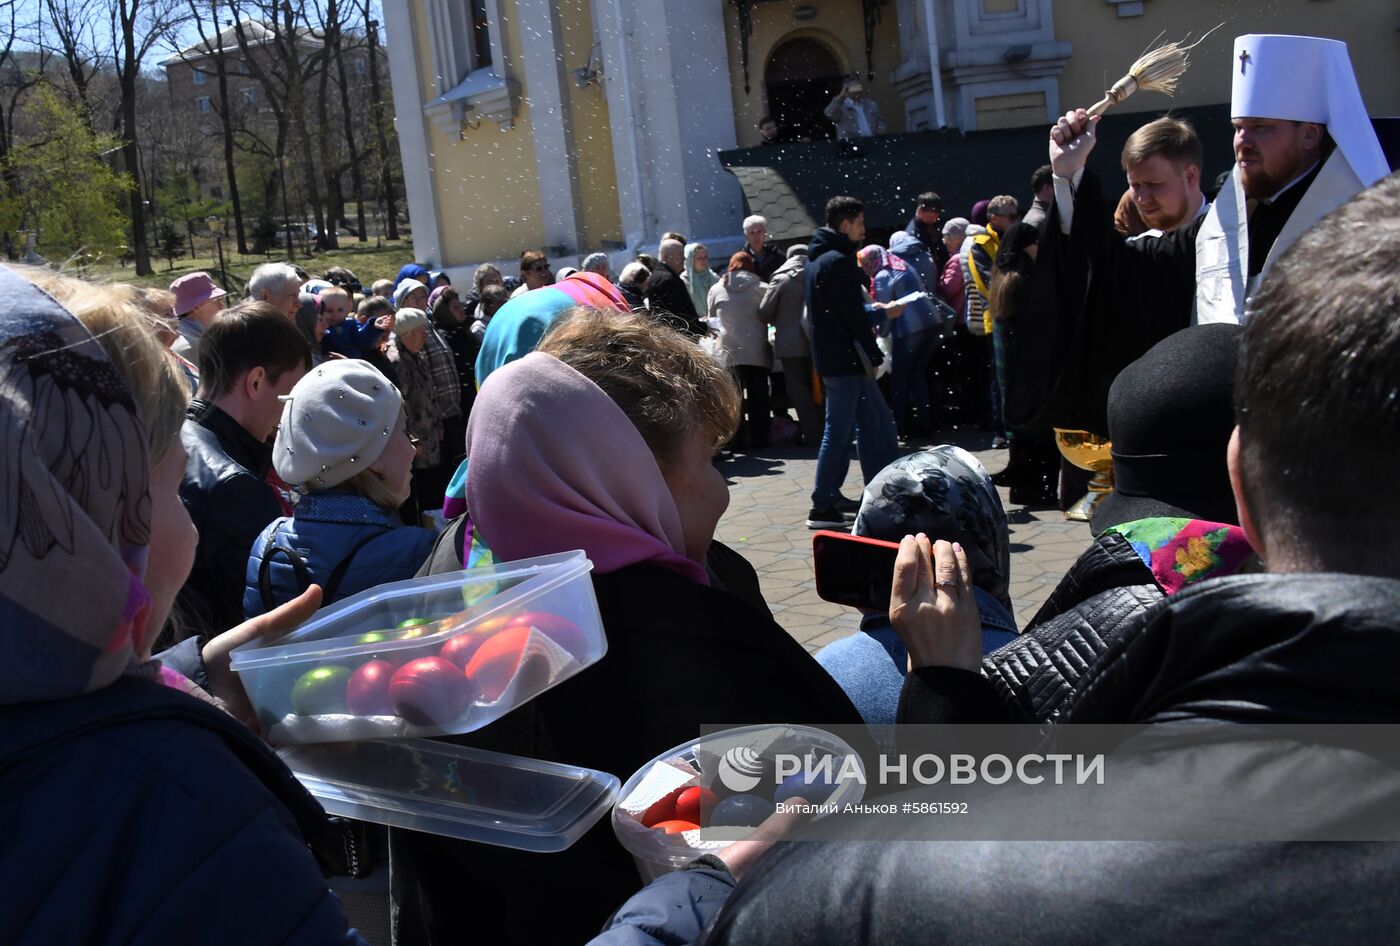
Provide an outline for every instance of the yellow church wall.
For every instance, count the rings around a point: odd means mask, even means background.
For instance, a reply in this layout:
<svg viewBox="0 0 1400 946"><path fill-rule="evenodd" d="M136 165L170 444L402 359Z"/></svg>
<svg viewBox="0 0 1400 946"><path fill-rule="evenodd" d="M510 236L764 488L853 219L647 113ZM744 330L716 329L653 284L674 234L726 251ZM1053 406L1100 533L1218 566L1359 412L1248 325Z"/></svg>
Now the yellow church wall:
<svg viewBox="0 0 1400 946"><path fill-rule="evenodd" d="M1072 42L1072 54L1059 80L1061 108L1088 107L1162 34L1166 40L1202 33L1223 20L1223 25L1191 54L1192 64L1172 98L1140 92L1117 110L1161 112L1171 108L1229 102L1234 38L1245 33L1288 33L1329 37L1347 42L1365 102L1372 116L1400 114L1400 39L1394 5L1366 0L1317 0L1262 5L1247 3L1222 4L1217 0L1146 0L1142 16L1119 18L1111 4L1061 1L1054 4L1056 38Z"/></svg>
<svg viewBox="0 0 1400 946"><path fill-rule="evenodd" d="M807 37L825 44L835 55L844 73L859 73L865 81L870 95L877 103L890 133L905 131L903 101L886 76L900 63L897 15L894 3L885 6L874 34L874 80L865 79L864 22L860 0L827 0L816 4L817 14L812 20L795 21L791 6L774 3L753 6L753 33L749 40L751 93L745 94L738 18L735 9L726 2L725 22L738 146L749 147L761 143L757 123L768 111L763 74L772 52L788 38Z"/></svg>
<svg viewBox="0 0 1400 946"><path fill-rule="evenodd" d="M516 260L522 250L542 243L540 200L529 107L523 99L524 77L518 70L521 48L514 0L499 0L507 76L517 83L515 127L503 132L495 122L486 119L462 138L455 129L446 132L429 120L427 124L432 158L434 198L444 266L458 266L486 260ZM410 4L414 19L416 56L423 102L436 98L433 57L422 5Z"/></svg>
<svg viewBox="0 0 1400 946"><path fill-rule="evenodd" d="M623 238L611 137L610 116L604 88L596 84L580 90L573 80L572 71L588 63L593 49L594 35L590 4L585 0L556 0L566 69L566 93L573 122L573 146L577 161L577 180L579 203L579 247L582 254L601 249L601 240L621 242Z"/></svg>

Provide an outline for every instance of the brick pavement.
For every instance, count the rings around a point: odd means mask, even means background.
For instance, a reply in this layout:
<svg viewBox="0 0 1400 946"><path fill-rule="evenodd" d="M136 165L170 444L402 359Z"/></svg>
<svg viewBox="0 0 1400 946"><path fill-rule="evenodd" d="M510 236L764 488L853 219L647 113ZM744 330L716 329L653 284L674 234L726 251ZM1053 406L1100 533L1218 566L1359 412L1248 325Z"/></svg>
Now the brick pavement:
<svg viewBox="0 0 1400 946"><path fill-rule="evenodd" d="M859 621L856 611L822 601L816 596L811 558L811 533L804 525L815 475L816 449L791 445L782 445L739 454L718 464L730 484L731 503L717 530L717 537L742 553L757 569L762 589L778 623L811 651L857 630ZM1011 544L1011 591L1018 624L1024 626L1091 538L1087 524L1066 521L1058 509L1010 505L1006 489L999 490L1008 512ZM990 449L991 434L967 430L940 433L934 442L953 442L971 451L992 474L1004 468L1008 451ZM853 460L842 494L857 499L863 486L858 463Z"/></svg>

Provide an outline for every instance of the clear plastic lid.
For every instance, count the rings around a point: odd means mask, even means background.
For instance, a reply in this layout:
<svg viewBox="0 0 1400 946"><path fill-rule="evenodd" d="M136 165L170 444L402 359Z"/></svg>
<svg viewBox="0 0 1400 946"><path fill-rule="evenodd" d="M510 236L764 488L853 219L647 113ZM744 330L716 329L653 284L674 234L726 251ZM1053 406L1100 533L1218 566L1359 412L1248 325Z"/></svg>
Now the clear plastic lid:
<svg viewBox="0 0 1400 946"><path fill-rule="evenodd" d="M607 812L618 796L619 779L607 773L422 739L288 746L278 753L296 776L329 813L374 823L546 854L567 849Z"/></svg>

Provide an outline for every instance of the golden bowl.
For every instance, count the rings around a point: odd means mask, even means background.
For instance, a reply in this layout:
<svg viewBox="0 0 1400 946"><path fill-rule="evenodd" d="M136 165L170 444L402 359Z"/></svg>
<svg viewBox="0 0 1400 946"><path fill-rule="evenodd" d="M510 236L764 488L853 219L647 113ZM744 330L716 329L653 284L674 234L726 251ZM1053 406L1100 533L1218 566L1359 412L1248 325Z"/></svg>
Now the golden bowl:
<svg viewBox="0 0 1400 946"><path fill-rule="evenodd" d="M1110 471L1112 467L1111 442L1106 438L1087 431L1077 430L1055 429L1057 447L1066 460L1076 467L1100 474Z"/></svg>

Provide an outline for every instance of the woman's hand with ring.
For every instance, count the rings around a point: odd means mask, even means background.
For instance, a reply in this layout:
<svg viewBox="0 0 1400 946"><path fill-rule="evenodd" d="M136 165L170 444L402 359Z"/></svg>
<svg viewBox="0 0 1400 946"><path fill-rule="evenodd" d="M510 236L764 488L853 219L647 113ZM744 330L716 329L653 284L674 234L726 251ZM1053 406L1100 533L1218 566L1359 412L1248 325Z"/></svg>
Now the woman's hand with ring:
<svg viewBox="0 0 1400 946"><path fill-rule="evenodd" d="M896 560L889 616L892 624L909 651L911 668L923 666L950 666L975 672L979 671L982 657L981 623L965 552L960 545L941 540L932 544L925 534L903 538Z"/></svg>

